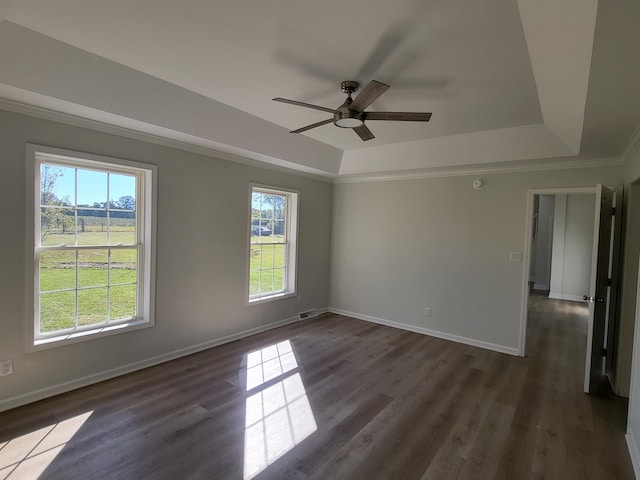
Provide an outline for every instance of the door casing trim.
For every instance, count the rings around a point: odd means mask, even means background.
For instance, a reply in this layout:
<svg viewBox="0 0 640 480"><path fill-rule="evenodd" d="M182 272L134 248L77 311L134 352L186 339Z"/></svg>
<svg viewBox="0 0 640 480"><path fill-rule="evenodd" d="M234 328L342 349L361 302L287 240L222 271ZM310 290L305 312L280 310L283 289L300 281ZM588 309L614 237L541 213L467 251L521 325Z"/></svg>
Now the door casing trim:
<svg viewBox="0 0 640 480"><path fill-rule="evenodd" d="M527 198L525 220L525 233L523 257L523 275L521 296L522 300L518 351L520 356L524 357L526 353L526 342L527 320L529 293L529 281L531 257L531 242L534 202L534 195L541 195L574 194L596 194L596 185L589 187L543 188L536 188L528 189Z"/></svg>

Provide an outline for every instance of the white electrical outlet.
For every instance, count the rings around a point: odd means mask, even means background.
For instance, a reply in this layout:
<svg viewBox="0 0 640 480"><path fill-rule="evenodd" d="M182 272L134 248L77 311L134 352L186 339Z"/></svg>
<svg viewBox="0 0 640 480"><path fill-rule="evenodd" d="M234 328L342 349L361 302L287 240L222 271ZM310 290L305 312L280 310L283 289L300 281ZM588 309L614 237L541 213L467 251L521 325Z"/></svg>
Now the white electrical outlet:
<svg viewBox="0 0 640 480"><path fill-rule="evenodd" d="M510 252L509 260L512 262L521 262L522 260L522 253L520 252Z"/></svg>
<svg viewBox="0 0 640 480"><path fill-rule="evenodd" d="M0 361L0 376L10 375L13 374L13 359L6 359L8 360L4 360Z"/></svg>
<svg viewBox="0 0 640 480"><path fill-rule="evenodd" d="M425 307L425 317L431 317L431 308L429 307Z"/></svg>

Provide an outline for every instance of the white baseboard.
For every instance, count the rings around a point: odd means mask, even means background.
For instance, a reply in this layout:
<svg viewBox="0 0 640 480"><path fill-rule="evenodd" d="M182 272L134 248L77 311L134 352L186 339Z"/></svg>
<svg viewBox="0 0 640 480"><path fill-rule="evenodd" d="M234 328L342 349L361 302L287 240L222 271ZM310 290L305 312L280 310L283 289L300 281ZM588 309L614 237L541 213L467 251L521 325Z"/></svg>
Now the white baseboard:
<svg viewBox="0 0 640 480"><path fill-rule="evenodd" d="M100 372L17 396L0 401L0 412L14 408L96 383L169 361L256 334L299 321L298 315L292 317L233 334L167 353L112 369ZM318 309L318 314L327 313L329 308Z"/></svg>
<svg viewBox="0 0 640 480"><path fill-rule="evenodd" d="M634 436L631 430L628 430L625 436L627 444L633 467L636 479L640 479L640 453Z"/></svg>
<svg viewBox="0 0 640 480"><path fill-rule="evenodd" d="M542 284L534 283L533 289L536 290L541 290L546 291L550 289L549 285L545 284Z"/></svg>
<svg viewBox="0 0 640 480"><path fill-rule="evenodd" d="M577 295L565 294L554 292L550 292L548 296L549 298L554 299L566 300L571 301L584 302L582 296Z"/></svg>
<svg viewBox="0 0 640 480"><path fill-rule="evenodd" d="M469 345L515 356L520 356L519 349L502 345L495 344L479 340L438 331L416 326L393 321L371 316L348 311L332 307L328 307L329 312L346 316L383 325L401 329L463 344Z"/></svg>

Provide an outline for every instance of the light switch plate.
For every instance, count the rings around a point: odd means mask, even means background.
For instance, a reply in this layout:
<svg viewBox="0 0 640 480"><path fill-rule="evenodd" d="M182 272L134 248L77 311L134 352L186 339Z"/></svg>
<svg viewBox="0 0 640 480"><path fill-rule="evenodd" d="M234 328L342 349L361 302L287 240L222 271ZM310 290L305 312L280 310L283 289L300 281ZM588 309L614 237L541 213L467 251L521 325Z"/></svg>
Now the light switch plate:
<svg viewBox="0 0 640 480"><path fill-rule="evenodd" d="M520 252L510 252L509 261L514 262L521 262L522 260L522 253Z"/></svg>

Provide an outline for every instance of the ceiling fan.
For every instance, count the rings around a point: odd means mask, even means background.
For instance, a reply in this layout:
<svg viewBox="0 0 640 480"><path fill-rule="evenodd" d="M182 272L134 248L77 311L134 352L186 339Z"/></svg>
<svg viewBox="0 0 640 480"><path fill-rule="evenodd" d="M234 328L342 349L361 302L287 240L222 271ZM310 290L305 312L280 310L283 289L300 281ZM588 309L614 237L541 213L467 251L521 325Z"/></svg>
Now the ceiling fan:
<svg viewBox="0 0 640 480"><path fill-rule="evenodd" d="M332 118L299 128L289 133L300 133L324 125L332 123L341 128L352 128L357 135L364 141L376 138L364 122L368 120L403 121L428 122L432 113L404 112L368 112L364 110L390 87L383 83L372 80L367 85L354 100L351 96L361 85L356 81L342 81L341 86L341 91L347 94L347 98L343 104L336 109L329 108L283 98L273 98L274 101L282 102L323 111L333 114Z"/></svg>

